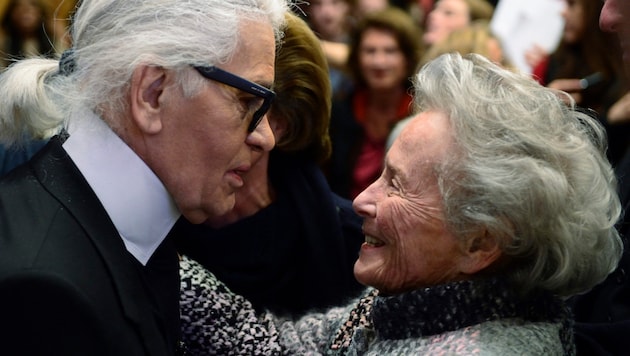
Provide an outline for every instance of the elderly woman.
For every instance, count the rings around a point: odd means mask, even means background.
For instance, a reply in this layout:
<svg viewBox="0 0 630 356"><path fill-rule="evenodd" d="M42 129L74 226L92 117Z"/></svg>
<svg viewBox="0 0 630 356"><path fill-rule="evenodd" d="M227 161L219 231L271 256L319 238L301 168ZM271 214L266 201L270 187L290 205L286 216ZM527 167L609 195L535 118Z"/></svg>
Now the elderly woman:
<svg viewBox="0 0 630 356"><path fill-rule="evenodd" d="M621 255L621 241L614 227L620 212L613 172L605 156L605 132L595 119L566 105L560 97L566 94L542 87L530 78L504 70L479 55L446 54L427 64L415 78L417 114L388 152L382 176L355 199L353 208L364 217L363 229L366 237L354 269L356 279L369 287L364 297L346 307L334 308L323 313L311 313L294 322L267 314L257 315L241 297L235 295L190 261L181 261L183 281L195 281L197 301L183 308L184 323L197 325L197 333L186 338L213 338L217 330L227 330L222 336L234 339L234 353L260 352L390 355L414 354L555 355L575 353L570 317L563 299L597 285L614 269Z"/></svg>

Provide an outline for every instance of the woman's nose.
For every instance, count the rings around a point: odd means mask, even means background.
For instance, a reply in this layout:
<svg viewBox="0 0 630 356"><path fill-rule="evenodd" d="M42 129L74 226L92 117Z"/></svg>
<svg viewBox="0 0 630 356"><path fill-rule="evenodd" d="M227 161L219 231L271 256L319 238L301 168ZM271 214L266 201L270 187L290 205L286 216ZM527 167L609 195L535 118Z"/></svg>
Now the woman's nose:
<svg viewBox="0 0 630 356"><path fill-rule="evenodd" d="M376 215L376 209L375 194L377 181L371 185L358 195L354 200L352 206L356 213L361 216L365 218L374 218Z"/></svg>

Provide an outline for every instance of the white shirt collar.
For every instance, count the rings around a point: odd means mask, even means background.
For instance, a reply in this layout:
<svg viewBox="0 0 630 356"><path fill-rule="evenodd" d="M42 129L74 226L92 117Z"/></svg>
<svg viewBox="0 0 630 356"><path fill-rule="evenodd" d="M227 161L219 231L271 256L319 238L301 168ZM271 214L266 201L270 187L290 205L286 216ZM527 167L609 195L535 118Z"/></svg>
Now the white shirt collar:
<svg viewBox="0 0 630 356"><path fill-rule="evenodd" d="M63 146L101 202L119 233L128 251L140 262L145 265L181 215L172 198L160 180L139 156L112 131L106 123L93 113L82 113L78 120L74 120L68 130L70 135Z"/></svg>

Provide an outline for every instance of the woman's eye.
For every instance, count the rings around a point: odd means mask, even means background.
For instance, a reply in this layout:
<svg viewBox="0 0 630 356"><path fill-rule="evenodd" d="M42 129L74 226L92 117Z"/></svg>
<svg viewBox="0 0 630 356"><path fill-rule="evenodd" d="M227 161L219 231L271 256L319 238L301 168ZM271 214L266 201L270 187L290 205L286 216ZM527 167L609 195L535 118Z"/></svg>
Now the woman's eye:
<svg viewBox="0 0 630 356"><path fill-rule="evenodd" d="M389 196L395 195L399 195L401 192L399 181L395 178L391 178L388 183L389 187Z"/></svg>

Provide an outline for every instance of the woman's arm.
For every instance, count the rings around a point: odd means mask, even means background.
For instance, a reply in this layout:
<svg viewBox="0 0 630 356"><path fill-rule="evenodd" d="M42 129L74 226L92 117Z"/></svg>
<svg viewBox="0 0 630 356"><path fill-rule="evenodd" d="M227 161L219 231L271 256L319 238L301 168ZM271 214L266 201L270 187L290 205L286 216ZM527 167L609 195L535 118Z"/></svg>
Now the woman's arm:
<svg viewBox="0 0 630 356"><path fill-rule="evenodd" d="M182 338L188 350L195 355L281 355L281 350L277 331L269 314L259 315L254 309L250 302L243 297L232 292L211 273L206 270L203 266L184 255L180 261L180 303Z"/></svg>
<svg viewBox="0 0 630 356"><path fill-rule="evenodd" d="M261 313L256 312L251 303L243 297L234 293L201 265L184 255L180 261L180 276L181 280L180 303L183 340L189 351L196 355L315 355L325 353L328 349L341 320L346 320L348 311L345 307L333 308L324 313L314 313L308 314L295 321L289 318L280 318L267 312Z"/></svg>

